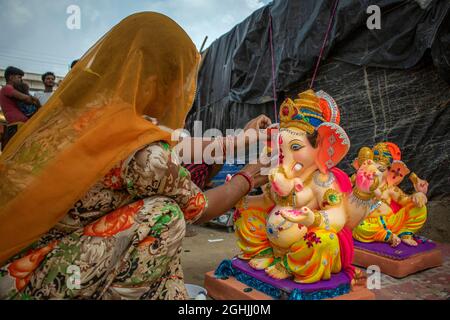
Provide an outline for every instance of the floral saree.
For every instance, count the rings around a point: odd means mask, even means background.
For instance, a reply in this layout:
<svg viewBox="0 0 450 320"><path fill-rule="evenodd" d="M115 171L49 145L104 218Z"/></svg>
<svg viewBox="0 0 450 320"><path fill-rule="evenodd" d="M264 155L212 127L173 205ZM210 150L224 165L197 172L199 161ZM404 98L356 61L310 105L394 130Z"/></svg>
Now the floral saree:
<svg viewBox="0 0 450 320"><path fill-rule="evenodd" d="M182 166L167 144L161 142L148 145L114 167L104 178L99 181L75 204L58 224L28 248L12 258L0 269L0 299L186 299L187 295L183 280L183 274L180 263L181 244L185 231L185 221L192 222L198 219L207 207L205 196L191 180L189 172Z"/></svg>

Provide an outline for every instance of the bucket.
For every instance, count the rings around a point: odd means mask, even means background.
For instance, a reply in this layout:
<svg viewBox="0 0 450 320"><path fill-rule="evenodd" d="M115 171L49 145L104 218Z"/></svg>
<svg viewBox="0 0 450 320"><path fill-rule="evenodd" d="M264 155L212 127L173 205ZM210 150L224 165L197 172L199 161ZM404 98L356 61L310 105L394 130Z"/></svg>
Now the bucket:
<svg viewBox="0 0 450 320"><path fill-rule="evenodd" d="M204 288L200 286L191 284L185 284L189 297L192 300L206 300L207 294L207 290Z"/></svg>

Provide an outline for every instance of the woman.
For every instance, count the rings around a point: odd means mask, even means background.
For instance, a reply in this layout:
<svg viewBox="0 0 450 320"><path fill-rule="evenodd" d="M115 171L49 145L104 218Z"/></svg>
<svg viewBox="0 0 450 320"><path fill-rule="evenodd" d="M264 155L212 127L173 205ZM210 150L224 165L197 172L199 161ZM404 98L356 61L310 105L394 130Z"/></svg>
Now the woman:
<svg viewBox="0 0 450 320"><path fill-rule="evenodd" d="M259 165L248 166L225 185L203 193L191 181L188 173L170 151L170 134L144 117L156 118L162 126L172 129L183 128L186 115L194 99L199 54L187 34L171 19L156 13L139 13L126 18L91 48L68 75L59 89L11 141L0 158L0 297L4 299L187 299L179 257L186 222L204 222L216 217L229 209L254 186L266 183L266 176L259 176Z"/></svg>

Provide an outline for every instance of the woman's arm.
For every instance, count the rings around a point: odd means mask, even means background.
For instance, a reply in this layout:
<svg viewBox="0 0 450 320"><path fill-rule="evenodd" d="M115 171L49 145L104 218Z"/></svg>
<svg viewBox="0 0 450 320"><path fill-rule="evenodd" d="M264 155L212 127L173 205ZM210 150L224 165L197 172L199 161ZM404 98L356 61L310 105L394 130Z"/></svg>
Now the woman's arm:
<svg viewBox="0 0 450 320"><path fill-rule="evenodd" d="M209 185L207 184L210 184L212 179L219 173L223 166L223 164L213 164L215 165L211 165L210 169L209 167L208 175L205 182L205 187Z"/></svg>
<svg viewBox="0 0 450 320"><path fill-rule="evenodd" d="M202 215L195 223L203 223L211 220L225 213L236 205L240 199L247 195L250 190L250 185L246 178L241 175L235 175L231 180L223 185L209 190L205 192L205 195L208 200L208 205L205 211ZM267 183L269 178L265 175L261 175L260 171L263 166L260 164L249 164L244 167L241 172L243 172L252 179L252 187L258 187Z"/></svg>
<svg viewBox="0 0 450 320"><path fill-rule="evenodd" d="M251 184L242 175L236 175L226 184L210 190L204 193L191 181L189 171L179 164L171 154L168 144L159 142L147 146L133 155L123 170L123 179L129 193L139 198L149 197L155 195L167 196L175 200L179 205L184 214L187 221L194 222L200 218L200 222L205 222L223 214L231 208L245 195L249 192L250 185L257 187L267 182L267 176L260 176L261 164L249 164L242 169L245 175L249 177Z"/></svg>
<svg viewBox="0 0 450 320"><path fill-rule="evenodd" d="M211 220L225 213L229 210L234 207L239 200L247 194L249 187L249 185L245 178L239 175L234 177L229 182L225 184L209 190L204 193L206 197L208 202L208 206L203 215L194 223L200 224Z"/></svg>
<svg viewBox="0 0 450 320"><path fill-rule="evenodd" d="M203 155L204 152L207 147L211 147L211 154L214 159L221 162L225 161L227 150L229 148L233 148L233 154L236 154L240 148L246 148L250 145L256 143L261 139L267 139L267 136L258 131L265 129L271 125L271 119L264 115L260 115L247 123L244 129L240 134L235 136L219 137L208 139L197 137L185 137L180 143L180 155L185 163L193 163L200 160L204 162ZM201 159L195 159L199 157L198 152L202 153ZM188 154L183 153L188 151ZM216 153L217 151L221 153Z"/></svg>

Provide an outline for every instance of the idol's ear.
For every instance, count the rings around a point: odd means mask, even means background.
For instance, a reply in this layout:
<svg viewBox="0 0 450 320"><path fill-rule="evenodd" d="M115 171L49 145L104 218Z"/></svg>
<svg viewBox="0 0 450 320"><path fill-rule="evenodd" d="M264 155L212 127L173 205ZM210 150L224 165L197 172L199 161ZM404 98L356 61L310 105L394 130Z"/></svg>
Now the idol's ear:
<svg viewBox="0 0 450 320"><path fill-rule="evenodd" d="M390 142L386 142L386 144L388 148L390 153L391 153L393 160L401 160L401 151L399 147L394 143Z"/></svg>
<svg viewBox="0 0 450 320"><path fill-rule="evenodd" d="M319 169L323 173L327 173L332 168L336 166L345 156L348 152L350 147L350 141L346 133L343 128L336 124L331 122L323 122L318 128L318 151L316 159L316 163Z"/></svg>
<svg viewBox="0 0 450 320"><path fill-rule="evenodd" d="M352 165L356 171L359 169L360 165L358 160L357 158L353 160Z"/></svg>
<svg viewBox="0 0 450 320"><path fill-rule="evenodd" d="M407 167L405 163L399 160L394 160L388 171L386 181L388 185L396 185L400 184L403 180L410 172L409 168Z"/></svg>

